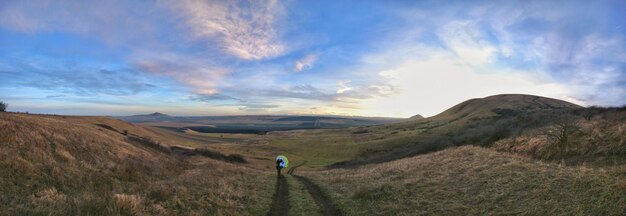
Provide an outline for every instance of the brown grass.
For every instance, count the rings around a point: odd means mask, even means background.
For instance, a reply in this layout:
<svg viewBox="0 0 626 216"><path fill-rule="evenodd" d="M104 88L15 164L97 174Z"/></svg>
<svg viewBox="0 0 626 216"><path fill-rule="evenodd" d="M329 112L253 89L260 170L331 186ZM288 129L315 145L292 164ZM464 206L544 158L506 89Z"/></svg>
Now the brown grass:
<svg viewBox="0 0 626 216"><path fill-rule="evenodd" d="M186 157L161 151L157 148L129 141L130 136L156 140L165 146L172 143L168 138L118 120L101 117L74 117L0 113L0 215L30 215L34 214L59 215L206 215L244 215L265 213L269 206L273 186L271 174L206 158L201 156Z"/></svg>
<svg viewBox="0 0 626 216"><path fill-rule="evenodd" d="M626 213L626 193L623 189L623 181L602 170L584 167L568 167L534 161L505 153L501 153L485 148L467 146L449 149L435 153L403 159L382 164L365 166L354 169L340 169L318 172L308 172L304 174L325 186L333 197L340 202L345 211L350 215L505 215L511 214L534 215L622 215Z"/></svg>
<svg viewBox="0 0 626 216"><path fill-rule="evenodd" d="M546 160L563 160L569 164L578 164L589 163L597 165L616 165L626 163L626 112L622 111L610 111L603 113L598 113L594 118L578 118L569 122L559 122L543 127L527 131L520 135L511 137L497 141L493 147L501 151L513 152L539 159ZM590 110L582 110L585 112Z"/></svg>

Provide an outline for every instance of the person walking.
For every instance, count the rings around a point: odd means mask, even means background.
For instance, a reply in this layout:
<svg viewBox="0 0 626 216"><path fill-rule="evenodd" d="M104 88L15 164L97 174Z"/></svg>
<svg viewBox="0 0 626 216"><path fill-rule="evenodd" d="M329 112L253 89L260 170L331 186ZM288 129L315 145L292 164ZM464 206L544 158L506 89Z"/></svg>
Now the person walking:
<svg viewBox="0 0 626 216"><path fill-rule="evenodd" d="M277 175L280 176L281 176L281 172L282 168L286 168L288 165L288 161L287 157L283 155L278 155L276 159L276 163Z"/></svg>

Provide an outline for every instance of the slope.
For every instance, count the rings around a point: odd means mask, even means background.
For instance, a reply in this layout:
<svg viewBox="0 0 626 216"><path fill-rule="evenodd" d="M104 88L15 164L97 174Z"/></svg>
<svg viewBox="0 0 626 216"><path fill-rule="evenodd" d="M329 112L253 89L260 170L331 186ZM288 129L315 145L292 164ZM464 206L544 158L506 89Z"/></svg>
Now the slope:
<svg viewBox="0 0 626 216"><path fill-rule="evenodd" d="M114 119L99 117L74 117L0 113L0 214L17 215L47 214L60 215L104 215L131 214L138 215L207 214L253 214L267 211L271 192L271 174L199 156L187 156L170 153L166 147L169 143L168 139L136 126Z"/></svg>
<svg viewBox="0 0 626 216"><path fill-rule="evenodd" d="M513 214L530 215L624 215L626 211L626 185L623 178L616 178L613 174L600 169L585 167L571 167L544 163L507 153L500 153L488 148L465 146L379 164L375 164L349 169L336 169L318 172L299 172L317 182L323 187L327 188L333 199L339 201L347 215L509 215Z"/></svg>
<svg viewBox="0 0 626 216"><path fill-rule="evenodd" d="M340 167L372 163L378 163L440 150L454 146L469 145L490 146L496 141L520 134L526 131L547 126L566 119L579 118L581 113L575 113L584 108L568 102L542 97L527 95L516 95L508 94L468 100L450 108L436 116L398 123L373 126L365 126L336 130L324 130L281 132L270 133L270 145L295 155L309 162L308 167L323 166Z"/></svg>

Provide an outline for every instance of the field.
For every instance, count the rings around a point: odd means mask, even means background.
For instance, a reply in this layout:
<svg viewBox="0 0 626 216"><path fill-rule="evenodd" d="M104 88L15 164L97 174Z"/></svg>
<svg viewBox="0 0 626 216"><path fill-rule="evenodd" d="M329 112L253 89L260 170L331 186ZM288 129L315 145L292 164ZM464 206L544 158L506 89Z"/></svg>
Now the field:
<svg viewBox="0 0 626 216"><path fill-rule="evenodd" d="M0 214L93 215L389 215L510 215L624 215L626 209L626 108L586 108L553 99L518 95L502 95L466 101L433 117L379 125L354 126L345 128L272 131L265 133L205 133L169 122L156 122L133 124L107 117L85 117L0 113ZM290 167L283 171L283 177L277 179L273 159L278 154L288 155Z"/></svg>

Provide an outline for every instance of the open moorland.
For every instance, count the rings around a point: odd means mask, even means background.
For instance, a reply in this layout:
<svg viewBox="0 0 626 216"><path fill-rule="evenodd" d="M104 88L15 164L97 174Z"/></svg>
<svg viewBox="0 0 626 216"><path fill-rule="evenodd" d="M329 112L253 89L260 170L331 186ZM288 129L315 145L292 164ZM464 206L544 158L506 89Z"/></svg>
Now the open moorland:
<svg viewBox="0 0 626 216"><path fill-rule="evenodd" d="M0 113L0 214L15 215L329 215L510 215L626 215L626 108L583 107L559 100L529 95L497 95L465 101L433 117L358 125L345 125L335 128L268 130L263 133L234 133L230 131L205 131L193 128L227 123L171 120L169 116L157 113L154 119L133 123L106 117L84 117L6 113ZM276 178L273 158L279 154L289 156L290 164L282 177ZM327 119L295 118L281 116L260 122L307 121L332 121Z"/></svg>

